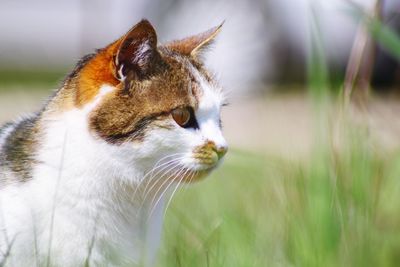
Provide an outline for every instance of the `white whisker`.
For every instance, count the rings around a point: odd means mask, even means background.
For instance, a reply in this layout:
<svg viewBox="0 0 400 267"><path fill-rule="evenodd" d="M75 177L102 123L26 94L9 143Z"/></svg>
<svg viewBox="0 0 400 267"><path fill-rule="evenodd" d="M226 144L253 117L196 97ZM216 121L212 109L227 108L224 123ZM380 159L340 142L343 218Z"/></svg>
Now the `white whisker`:
<svg viewBox="0 0 400 267"><path fill-rule="evenodd" d="M176 172L171 175L173 175L178 171L173 169L178 166L179 166L179 161L182 159L176 159L169 164L163 168L163 170L162 174L157 177L158 176L153 176L149 179L148 183L152 183L155 178L158 178L158 180L153 183L148 189L144 191L143 201L144 203L149 193L152 192L156 185L158 185L161 181L163 186L165 184L165 180L163 180L163 177L171 173L170 172L170 171L174 171Z"/></svg>
<svg viewBox="0 0 400 267"><path fill-rule="evenodd" d="M150 183L154 178L156 176L161 172L167 168L176 161L180 159L173 159L163 163L161 165L157 166L157 164L160 164L162 160L164 160L173 156L181 154L182 153L175 153L177 154L170 155L163 158L158 161L150 171L146 173L140 182L140 183L137 184L135 189L131 198L132 201L136 195L137 191L141 188L141 185L145 182L147 182L143 191L144 192L146 192L147 188ZM150 175L152 175L148 181L145 179ZM157 172L155 173L153 172L157 170Z"/></svg>
<svg viewBox="0 0 400 267"><path fill-rule="evenodd" d="M183 158L175 158L161 165L164 165L159 167L163 167L161 169L157 170L158 171L154 173L154 170L152 173L149 179L147 179L147 181L146 185L144 189L144 191L146 191L148 186L149 186L153 179L155 178L167 168L172 164L177 162ZM144 176L143 181L147 178L145 177Z"/></svg>
<svg viewBox="0 0 400 267"><path fill-rule="evenodd" d="M153 197L151 201L148 203L152 204L155 198L159 192L168 182L172 183L174 181L173 177L179 175L182 170L181 168L175 169L175 171L172 167L172 169L169 169L174 172L168 176L168 177L164 179L164 176L169 174L168 172L164 173L164 175L160 177L158 181L156 182L161 182L161 184L156 190L153 195ZM154 187L157 183L154 183L152 187L147 193L150 193ZM180 165L178 164L177 163L174 167L174 168ZM144 202L146 199L147 198L144 198ZM146 196L147 197L149 194L146 195ZM168 183L168 185L167 188L169 185Z"/></svg>
<svg viewBox="0 0 400 267"><path fill-rule="evenodd" d="M162 217L165 217L170 204L171 204L173 197L174 196L176 192L183 180L185 176L189 170L181 177L181 178L178 183L176 187L174 189L170 197L169 198L169 199L166 206L165 205L164 216ZM190 177L189 179L190 183L191 181L194 176L194 172L192 172Z"/></svg>
<svg viewBox="0 0 400 267"><path fill-rule="evenodd" d="M159 197L153 206L150 213L149 218L151 218L151 216L158 204L164 195L175 181L173 178L172 181L167 185L163 191L159 196ZM176 177L178 177L181 175L182 175L182 179L181 177L182 180L186 174L189 170L185 168L181 168L179 172L179 173L176 174ZM157 197L157 193L158 195L160 189L162 189L162 185L154 195L154 197L150 203L153 203L155 197ZM179 180L178 187L180 182ZM184 171L183 173L181 172Z"/></svg>
<svg viewBox="0 0 400 267"><path fill-rule="evenodd" d="M160 172L158 171L155 175L154 172L155 170L163 166L164 166L169 163L178 159L179 158L175 158L173 159L168 161L161 164L160 164L162 161L167 159L173 157L181 155L184 155L184 153L173 153L175 154L168 155L159 160L150 171L146 173L142 179L142 182L144 182L149 175L153 175L151 177L157 176L156 175ZM149 183L147 183L144 189L145 192ZM151 178L150 177L149 182L153 179ZM184 157L180 157L179 159L183 158ZM157 166L158 165L160 166Z"/></svg>

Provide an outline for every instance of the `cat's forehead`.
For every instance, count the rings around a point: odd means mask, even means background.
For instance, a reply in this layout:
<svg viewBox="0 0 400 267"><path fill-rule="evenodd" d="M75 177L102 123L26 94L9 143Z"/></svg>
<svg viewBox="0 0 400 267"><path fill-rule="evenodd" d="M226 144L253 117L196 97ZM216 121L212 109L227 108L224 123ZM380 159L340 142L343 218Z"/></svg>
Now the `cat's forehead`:
<svg viewBox="0 0 400 267"><path fill-rule="evenodd" d="M166 61L169 63L170 69L169 73L167 75L171 77L180 77L180 81L185 81L184 87L186 88L188 94L192 95L196 99L197 105L203 100L210 97L217 99L223 98L221 92L222 92L220 88L209 72L202 63L192 58L173 53L165 57ZM167 77L165 80L169 80Z"/></svg>
<svg viewBox="0 0 400 267"><path fill-rule="evenodd" d="M205 67L199 62L182 55L164 50L162 54L165 65L164 71L148 80L140 81L135 80L130 82L130 92L135 101L140 101L140 99L156 107L162 107L164 111L168 111L180 106L190 106L197 109L201 101L206 101L210 98L217 100L222 98L219 87ZM212 101L214 104L219 105L219 101Z"/></svg>

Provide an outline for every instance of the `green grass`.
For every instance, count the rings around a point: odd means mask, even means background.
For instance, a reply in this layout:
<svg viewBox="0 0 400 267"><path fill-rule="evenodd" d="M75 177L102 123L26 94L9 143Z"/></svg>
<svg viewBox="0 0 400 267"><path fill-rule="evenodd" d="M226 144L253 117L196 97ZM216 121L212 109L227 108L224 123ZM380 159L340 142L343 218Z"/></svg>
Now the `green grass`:
<svg viewBox="0 0 400 267"><path fill-rule="evenodd" d="M340 266L397 266L400 262L400 214L398 209L400 201L400 155L382 156L371 152L367 138L362 138L359 143L353 142L341 150L334 153L329 149L315 153L308 161L297 163L265 156L236 151L231 151L223 168L206 180L177 194L167 214L164 230L164 241L158 266Z"/></svg>
<svg viewBox="0 0 400 267"><path fill-rule="evenodd" d="M167 214L164 230L164 240L158 266L208 266L212 267L257 266L400 266L400 153L387 154L371 137L367 127L352 125L347 109L342 110L343 114L335 116L341 118L340 144L333 146L333 124L329 121L332 103L328 92L339 88L332 88L322 42L322 33L319 28L318 14L313 11L313 19L310 24L310 49L307 67L308 75L309 95L314 102L315 134L314 150L309 157L301 162L294 162L260 154L252 154L235 150L230 152L223 168L207 180L195 186L179 192ZM400 40L394 32L374 18L370 18L360 10L371 36L397 58L400 53Z"/></svg>

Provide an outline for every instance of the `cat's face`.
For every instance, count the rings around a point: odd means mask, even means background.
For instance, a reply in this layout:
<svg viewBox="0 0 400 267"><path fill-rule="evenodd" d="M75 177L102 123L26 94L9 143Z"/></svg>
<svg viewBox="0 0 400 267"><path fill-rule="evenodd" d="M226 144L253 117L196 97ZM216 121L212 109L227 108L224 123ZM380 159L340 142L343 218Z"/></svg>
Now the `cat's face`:
<svg viewBox="0 0 400 267"><path fill-rule="evenodd" d="M111 59L110 70L116 80L114 82L101 84L98 94L104 94L99 102L89 115L89 127L93 136L112 146L118 147L121 151L117 159L127 165L140 163L144 171L151 171L168 179L179 179L179 181L193 181L202 177L217 166L227 151L227 144L222 134L220 114L224 99L221 90L199 61L197 55L215 36L220 28L215 28L203 34L162 46L158 46L154 29L146 20L137 25L121 40L115 53L111 52L113 45L98 54L103 60Z"/></svg>

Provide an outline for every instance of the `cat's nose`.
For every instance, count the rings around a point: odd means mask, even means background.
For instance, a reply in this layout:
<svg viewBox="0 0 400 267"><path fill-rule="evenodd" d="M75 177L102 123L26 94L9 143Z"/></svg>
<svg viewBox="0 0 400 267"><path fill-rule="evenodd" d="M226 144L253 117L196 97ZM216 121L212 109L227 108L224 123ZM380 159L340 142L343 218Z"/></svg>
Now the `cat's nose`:
<svg viewBox="0 0 400 267"><path fill-rule="evenodd" d="M218 156L218 158L219 160L224 157L228 150L228 146L226 144L220 145L215 144L215 142L211 141L209 141L208 144L211 148Z"/></svg>
<svg viewBox="0 0 400 267"><path fill-rule="evenodd" d="M228 146L224 145L226 146L215 147L217 148L213 150L217 153L219 159L223 158L227 152L228 150Z"/></svg>

